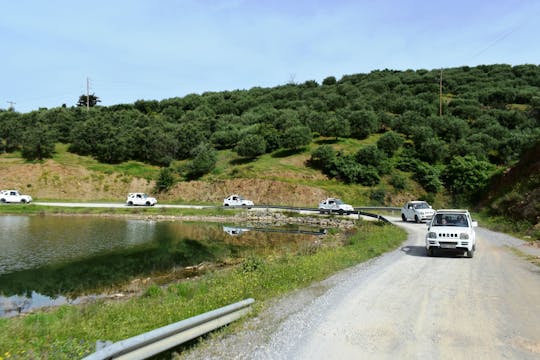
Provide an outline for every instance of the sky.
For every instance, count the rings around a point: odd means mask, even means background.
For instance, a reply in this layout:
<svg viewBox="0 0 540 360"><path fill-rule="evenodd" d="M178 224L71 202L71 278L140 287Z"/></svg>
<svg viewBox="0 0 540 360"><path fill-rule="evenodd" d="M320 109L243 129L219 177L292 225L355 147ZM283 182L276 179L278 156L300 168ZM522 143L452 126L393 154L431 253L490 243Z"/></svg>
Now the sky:
<svg viewBox="0 0 540 360"><path fill-rule="evenodd" d="M141 100L158 100L213 91L246 90L255 87L271 87L314 80L319 83L331 75L339 80L342 76L386 69L402 70L434 69L485 64L540 64L540 0L455 0L451 1L423 0L228 0L108 0L78 1L56 0L0 0L0 109L12 108L22 113L65 105L73 107L87 90L101 99L100 105L126 104Z"/></svg>

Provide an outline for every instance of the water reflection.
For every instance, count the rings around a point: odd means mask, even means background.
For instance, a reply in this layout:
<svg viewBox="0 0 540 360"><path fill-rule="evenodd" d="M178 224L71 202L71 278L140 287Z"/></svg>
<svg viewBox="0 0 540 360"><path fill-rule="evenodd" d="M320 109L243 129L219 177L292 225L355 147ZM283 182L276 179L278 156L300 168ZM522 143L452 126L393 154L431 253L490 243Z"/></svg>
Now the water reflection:
<svg viewBox="0 0 540 360"><path fill-rule="evenodd" d="M112 219L93 217L0 216L0 271L0 317L10 313L26 310L37 304L55 305L71 301L81 295L101 292L134 279L194 266L203 262L217 263L261 251L267 251L283 247L291 250L306 242L314 241L314 237L306 233L319 234L319 229L277 228L266 232L264 227L240 227L211 223L188 223L177 221L160 222L141 220Z"/></svg>

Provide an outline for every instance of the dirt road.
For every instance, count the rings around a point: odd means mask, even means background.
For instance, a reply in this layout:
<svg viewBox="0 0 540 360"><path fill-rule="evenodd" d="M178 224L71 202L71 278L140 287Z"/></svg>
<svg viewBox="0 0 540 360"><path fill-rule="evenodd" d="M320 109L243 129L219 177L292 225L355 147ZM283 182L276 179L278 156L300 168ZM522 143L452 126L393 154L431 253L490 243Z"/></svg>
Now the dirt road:
<svg viewBox="0 0 540 360"><path fill-rule="evenodd" d="M452 256L426 257L423 245L426 224L395 223L408 229L410 235L403 247L365 264L360 265L312 287L301 291L277 302L268 312L248 322L243 332L221 339L213 339L205 346L184 358L286 359L540 359L540 269L513 254L505 244L520 245L511 238L481 229L477 230L478 247L474 259Z"/></svg>

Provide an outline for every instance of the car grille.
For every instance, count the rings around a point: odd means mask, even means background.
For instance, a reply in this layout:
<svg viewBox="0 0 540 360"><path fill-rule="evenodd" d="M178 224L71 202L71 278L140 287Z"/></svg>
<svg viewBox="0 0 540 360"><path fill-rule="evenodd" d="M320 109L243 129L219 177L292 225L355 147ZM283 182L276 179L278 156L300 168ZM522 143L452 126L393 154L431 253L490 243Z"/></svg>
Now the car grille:
<svg viewBox="0 0 540 360"><path fill-rule="evenodd" d="M450 238L452 239L457 238L455 239L459 238L459 234L455 233L439 233L437 234L438 238Z"/></svg>

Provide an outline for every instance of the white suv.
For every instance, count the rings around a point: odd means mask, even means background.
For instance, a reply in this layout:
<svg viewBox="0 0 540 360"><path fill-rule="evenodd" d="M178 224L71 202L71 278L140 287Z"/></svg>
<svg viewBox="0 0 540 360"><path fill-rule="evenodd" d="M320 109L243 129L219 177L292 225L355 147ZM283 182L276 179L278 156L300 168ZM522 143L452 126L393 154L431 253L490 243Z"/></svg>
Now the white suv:
<svg viewBox="0 0 540 360"><path fill-rule="evenodd" d="M239 206L251 208L254 204L253 201L246 199L241 196L237 194L233 194L226 198L223 202L223 206Z"/></svg>
<svg viewBox="0 0 540 360"><path fill-rule="evenodd" d="M28 195L25 195L21 194L16 190L0 190L0 202L3 203L29 203L32 201L32 197Z"/></svg>
<svg viewBox="0 0 540 360"><path fill-rule="evenodd" d="M336 198L328 198L321 201L318 206L319 211L322 215L326 212L329 214L336 212L340 214L350 214L354 212L354 208L350 205L345 203L340 199Z"/></svg>
<svg viewBox="0 0 540 360"><path fill-rule="evenodd" d="M153 206L157 203L157 199L153 197L148 196L146 193L129 193L126 202L128 206L140 205L141 206Z"/></svg>
<svg viewBox="0 0 540 360"><path fill-rule="evenodd" d="M409 221L407 220L414 221L417 223L427 220L431 220L435 212L432 208L427 202L423 201L409 201L402 207L401 212L401 217L403 222Z"/></svg>
<svg viewBox="0 0 540 360"><path fill-rule="evenodd" d="M426 251L428 256L434 256L435 250L441 250L464 253L465 257L472 258L476 249L476 236L474 228L478 226L477 222L472 220L468 210L444 209L446 210L438 210L431 220L428 224L428 231L425 238Z"/></svg>

